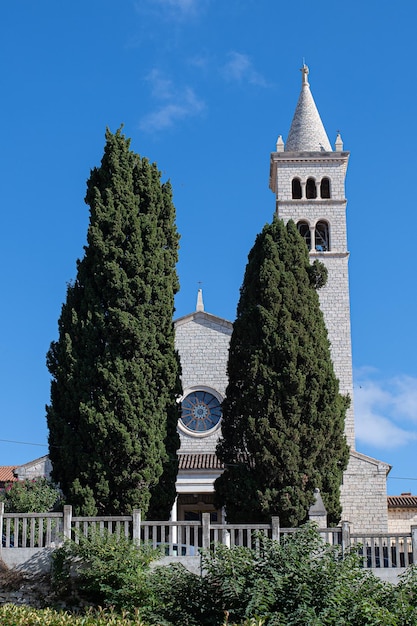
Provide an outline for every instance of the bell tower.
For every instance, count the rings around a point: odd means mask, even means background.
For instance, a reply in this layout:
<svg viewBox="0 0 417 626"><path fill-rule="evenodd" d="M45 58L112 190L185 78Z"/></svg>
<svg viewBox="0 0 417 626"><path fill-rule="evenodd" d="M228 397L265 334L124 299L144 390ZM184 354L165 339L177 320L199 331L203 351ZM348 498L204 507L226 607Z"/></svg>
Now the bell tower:
<svg viewBox="0 0 417 626"><path fill-rule="evenodd" d="M301 90L289 133L285 144L280 134L270 162L270 188L275 194L277 216L285 221L292 219L296 224L308 247L311 261L318 259L324 263L329 271L327 285L318 291L331 345L331 353L335 371L340 383L340 392L351 397L351 405L346 414L345 430L348 443L353 450L355 445L354 424L350 311L348 271L349 253L347 247L345 182L349 153L343 150L343 143L338 132L333 151L311 93L308 79L309 69L303 64Z"/></svg>

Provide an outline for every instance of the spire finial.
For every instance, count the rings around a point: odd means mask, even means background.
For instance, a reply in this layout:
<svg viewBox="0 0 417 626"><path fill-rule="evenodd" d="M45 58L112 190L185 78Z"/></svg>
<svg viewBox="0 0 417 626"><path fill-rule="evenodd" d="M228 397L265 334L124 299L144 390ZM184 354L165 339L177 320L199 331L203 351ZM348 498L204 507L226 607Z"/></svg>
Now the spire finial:
<svg viewBox="0 0 417 626"><path fill-rule="evenodd" d="M338 153L339 152L343 151L343 142L341 136L341 134L339 130L337 130L337 136L335 144L335 149Z"/></svg>
<svg viewBox="0 0 417 626"><path fill-rule="evenodd" d="M302 86L309 86L308 78L309 70L308 66L305 63L303 58L303 65L301 69L300 70L302 73Z"/></svg>
<svg viewBox="0 0 417 626"><path fill-rule="evenodd" d="M199 288L198 291L197 300L196 311L204 311L204 305L203 301L202 288Z"/></svg>

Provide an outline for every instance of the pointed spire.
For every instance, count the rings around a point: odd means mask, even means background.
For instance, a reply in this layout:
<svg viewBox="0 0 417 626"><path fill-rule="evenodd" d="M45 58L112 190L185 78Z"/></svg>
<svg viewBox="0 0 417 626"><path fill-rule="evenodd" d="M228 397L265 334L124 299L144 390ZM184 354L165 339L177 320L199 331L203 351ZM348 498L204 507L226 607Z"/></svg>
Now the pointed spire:
<svg viewBox="0 0 417 626"><path fill-rule="evenodd" d="M198 290L197 300L196 311L204 311L204 306L203 299L202 290L200 287Z"/></svg>
<svg viewBox="0 0 417 626"><path fill-rule="evenodd" d="M283 140L282 135L279 135L276 144L276 151L279 152L283 152L284 150L284 144Z"/></svg>
<svg viewBox="0 0 417 626"><path fill-rule="evenodd" d="M285 151L332 151L332 149L322 122L311 92L308 78L309 70L305 63L301 69L302 75L302 87L288 136L285 146Z"/></svg>
<svg viewBox="0 0 417 626"><path fill-rule="evenodd" d="M340 132L338 130L337 132L337 137L335 143L335 151L340 152L344 151L343 150L343 143Z"/></svg>

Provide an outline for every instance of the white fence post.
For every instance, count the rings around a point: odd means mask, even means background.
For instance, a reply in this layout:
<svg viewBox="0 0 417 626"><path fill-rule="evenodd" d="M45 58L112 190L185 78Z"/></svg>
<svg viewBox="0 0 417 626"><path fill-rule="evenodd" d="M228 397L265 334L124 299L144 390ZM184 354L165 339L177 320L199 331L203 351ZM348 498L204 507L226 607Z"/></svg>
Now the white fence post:
<svg viewBox="0 0 417 626"><path fill-rule="evenodd" d="M134 542L138 545L140 545L141 522L141 511L138 509L134 509L132 513L132 538Z"/></svg>
<svg viewBox="0 0 417 626"><path fill-rule="evenodd" d="M349 522L347 521L342 521L342 546L341 544L342 550L342 554L344 555L349 548L350 546L350 529Z"/></svg>
<svg viewBox="0 0 417 626"><path fill-rule="evenodd" d="M202 545L203 549L208 549L210 546L210 513L202 513Z"/></svg>
<svg viewBox="0 0 417 626"><path fill-rule="evenodd" d="M280 540L280 524L279 517L277 516L272 516L271 521L271 539L279 542Z"/></svg>
<svg viewBox="0 0 417 626"><path fill-rule="evenodd" d="M63 534L65 539L71 539L71 535L72 513L72 506L70 505L64 505L63 527Z"/></svg>
<svg viewBox="0 0 417 626"><path fill-rule="evenodd" d="M413 564L417 564L417 526L415 525L411 525L411 529L412 547L413 560Z"/></svg>

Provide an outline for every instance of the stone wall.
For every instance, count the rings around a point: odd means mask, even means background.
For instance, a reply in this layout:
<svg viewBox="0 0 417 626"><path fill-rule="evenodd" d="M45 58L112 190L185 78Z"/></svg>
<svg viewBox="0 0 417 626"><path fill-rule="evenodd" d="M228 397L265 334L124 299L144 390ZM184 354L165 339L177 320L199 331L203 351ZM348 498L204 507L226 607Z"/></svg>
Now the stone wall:
<svg viewBox="0 0 417 626"><path fill-rule="evenodd" d="M411 532L411 526L417 525L417 508L404 508L398 509L392 508L388 508L388 529L390 533L407 533Z"/></svg>
<svg viewBox="0 0 417 626"><path fill-rule="evenodd" d="M221 402L224 398L227 385L227 364L229 344L232 331L232 323L205 312L199 311L175 321L175 337L176 347L179 353L182 367L182 382L184 395L193 390L203 389L213 393ZM180 429L181 448L180 453L214 453L220 433L220 428L207 435L188 435Z"/></svg>
<svg viewBox="0 0 417 626"><path fill-rule="evenodd" d="M341 487L341 499L343 510L342 519L350 523L352 532L359 533L376 532L385 533L388 529L388 517L386 493L386 476L389 468L387 464L373 459L355 451L351 451L349 463L343 477L343 483Z"/></svg>
<svg viewBox="0 0 417 626"><path fill-rule="evenodd" d="M355 445L353 396L349 287L346 215L345 180L348 157L348 152L327 154L305 153L295 153L291 155L284 152L271 154L271 189L276 193L278 217L286 222L291 219L297 222L303 219L313 229L318 221L325 220L329 226L330 250L324 252L310 251L311 261L317 258L325 264L328 270L328 284L318 292L331 346L331 354L336 375L339 380L341 393L350 396L352 401L346 415L345 430L348 443L353 449ZM325 177L330 179L331 199L292 199L292 179L299 178L303 183L311 177L318 181Z"/></svg>

